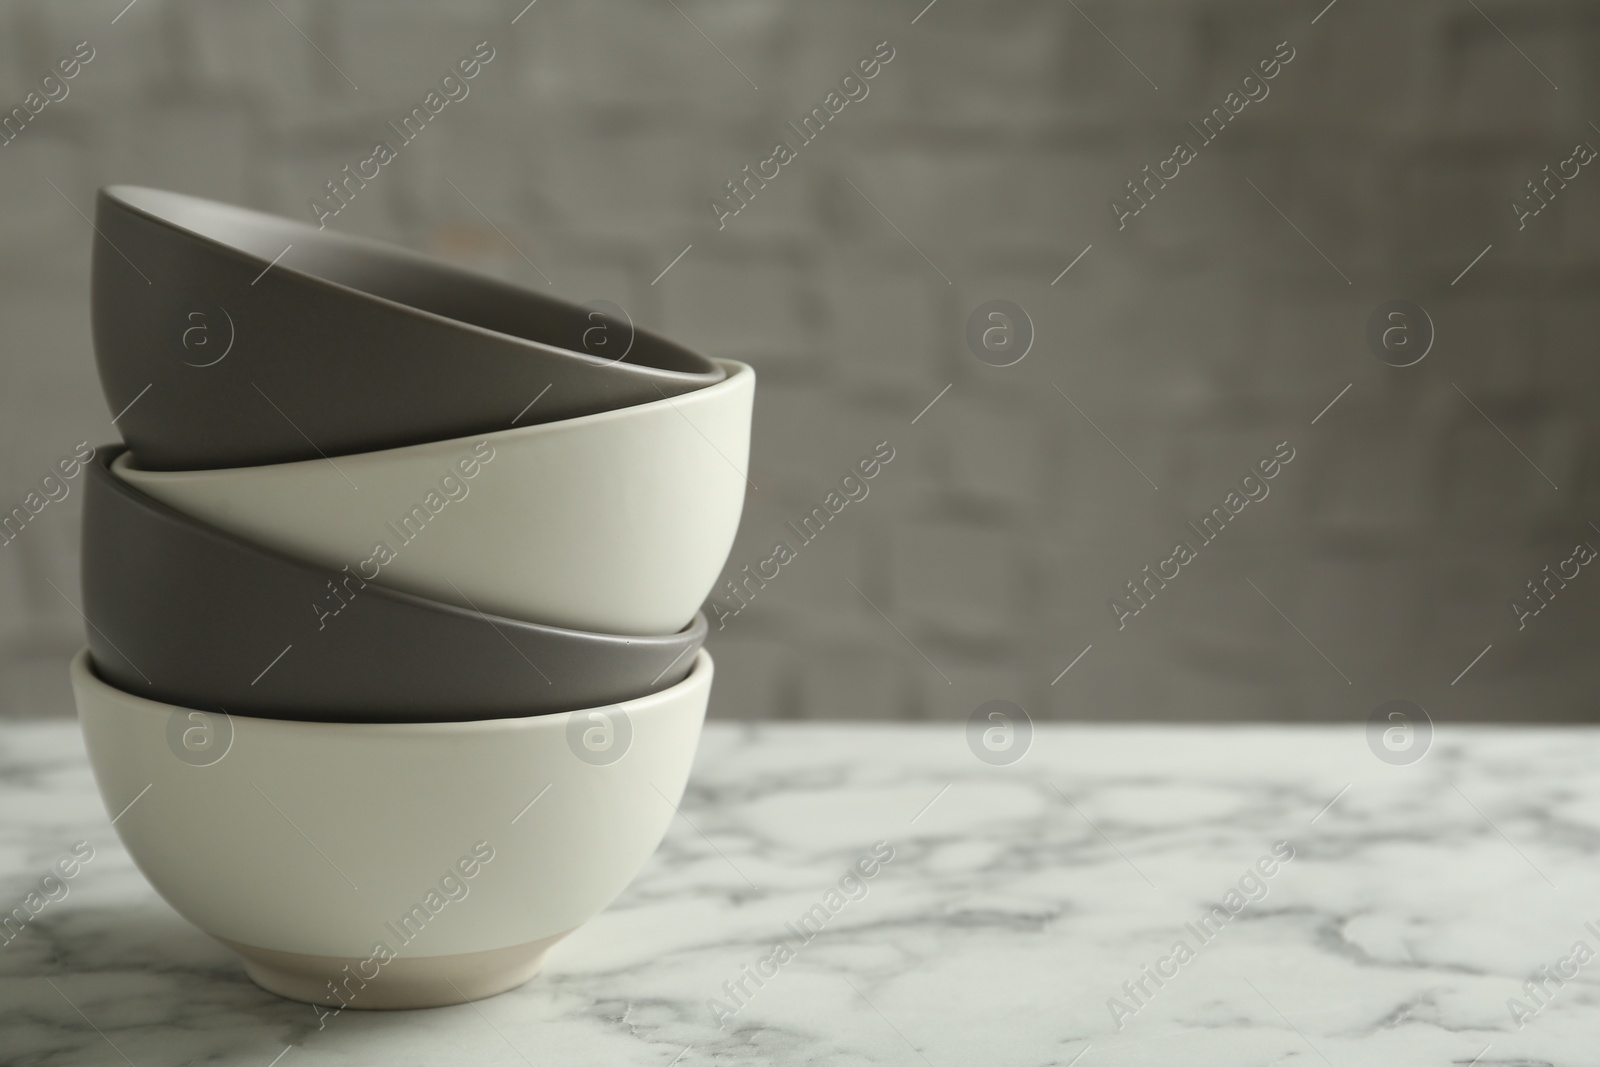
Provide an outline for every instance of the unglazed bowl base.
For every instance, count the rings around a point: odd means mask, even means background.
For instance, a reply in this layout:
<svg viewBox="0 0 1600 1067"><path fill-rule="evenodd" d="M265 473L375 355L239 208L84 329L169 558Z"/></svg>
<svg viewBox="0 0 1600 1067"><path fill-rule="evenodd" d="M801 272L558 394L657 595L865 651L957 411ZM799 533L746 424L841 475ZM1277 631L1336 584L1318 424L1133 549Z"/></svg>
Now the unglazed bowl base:
<svg viewBox="0 0 1600 1067"><path fill-rule="evenodd" d="M496 995L524 984L540 972L547 950L571 930L547 938L516 946L471 953L426 957L397 957L381 965L377 976L363 980L357 968L365 959L297 954L216 939L243 957L246 974L261 988L286 998L307 1003L371 1010L419 1009L455 1005ZM335 995L330 985L340 990L344 999Z"/></svg>

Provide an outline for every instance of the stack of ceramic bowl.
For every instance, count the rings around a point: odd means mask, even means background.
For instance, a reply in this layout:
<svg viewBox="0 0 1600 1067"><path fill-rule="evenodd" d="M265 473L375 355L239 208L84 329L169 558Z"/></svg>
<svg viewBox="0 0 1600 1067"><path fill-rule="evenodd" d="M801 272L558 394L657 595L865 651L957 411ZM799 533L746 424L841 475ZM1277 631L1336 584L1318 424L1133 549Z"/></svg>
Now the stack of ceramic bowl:
<svg viewBox="0 0 1600 1067"><path fill-rule="evenodd" d="M597 913L622 890L659 843L684 789L713 677L700 607L726 560L742 510L754 376L746 365L714 362L623 321L389 247L219 204L148 189L111 187L99 195L93 271L93 326L100 380L128 447L102 449L87 472L82 575L90 644L72 670L92 770L126 848L157 891L185 917L241 954L251 978L274 993L337 1007L402 1007L458 1002L506 990L535 974L549 945Z"/></svg>

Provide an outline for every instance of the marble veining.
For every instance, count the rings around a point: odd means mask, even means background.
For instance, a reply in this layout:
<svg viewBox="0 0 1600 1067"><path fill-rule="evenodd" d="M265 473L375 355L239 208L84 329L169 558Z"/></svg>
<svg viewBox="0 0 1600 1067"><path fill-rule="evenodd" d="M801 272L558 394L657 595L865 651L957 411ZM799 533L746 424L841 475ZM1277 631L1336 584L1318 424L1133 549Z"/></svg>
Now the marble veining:
<svg viewBox="0 0 1600 1067"><path fill-rule="evenodd" d="M230 954L179 918L154 894L123 852L95 791L75 726L48 722L0 727L0 907L15 908L80 840L95 854L0 952L0 1065L138 1065L676 1064L1199 1065L1593 1064L1600 1055L1600 963L1576 948L1600 953L1600 733L1582 729L1440 728L1421 762L1397 767L1374 758L1360 727L1042 725L1021 762L996 768L973 757L960 724L709 726L686 799L659 852L613 907L552 950L545 973L521 989L471 1005L397 1014L346 1011L320 1025L315 1010L259 991ZM877 848L873 875L848 877ZM1293 857L1260 874L1274 848Z"/></svg>

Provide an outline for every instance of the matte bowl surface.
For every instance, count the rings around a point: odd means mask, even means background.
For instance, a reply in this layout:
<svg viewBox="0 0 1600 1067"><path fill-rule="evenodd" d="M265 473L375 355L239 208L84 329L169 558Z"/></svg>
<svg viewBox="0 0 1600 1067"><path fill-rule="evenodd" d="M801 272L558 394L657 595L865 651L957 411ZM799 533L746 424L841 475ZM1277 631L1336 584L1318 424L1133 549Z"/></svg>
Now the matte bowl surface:
<svg viewBox="0 0 1600 1067"><path fill-rule="evenodd" d="M633 326L625 311L579 306L388 245L213 201L136 186L109 186L98 194L92 269L92 329L102 389L127 443L151 469L193 469L289 462L386 448L592 414L690 392L722 379L722 368L703 356Z"/></svg>
<svg viewBox="0 0 1600 1067"><path fill-rule="evenodd" d="M180 513L111 475L109 467L121 449L109 446L87 463L82 548L84 606L90 648L99 675L122 689L171 703L273 718L349 722L475 719L561 712L634 698L674 685L687 674L707 631L700 614L686 629L668 637L600 635L498 617L379 586L354 571L332 571L259 546Z"/></svg>
<svg viewBox="0 0 1600 1067"><path fill-rule="evenodd" d="M669 635L686 627L711 591L731 549L745 498L754 370L729 361L725 380L690 394L562 422L330 459L254 467L175 472L143 470L127 452L112 463L113 472L143 492L187 514L259 544L336 571L348 566L373 582L470 609L575 629L612 633Z"/></svg>
<svg viewBox="0 0 1600 1067"><path fill-rule="evenodd" d="M550 944L600 912L627 886L658 845L686 789L714 670L702 649L689 676L671 689L614 707L535 717L427 724L329 724L227 716L155 702L117 690L94 676L86 649L72 663L72 678L83 736L102 800L127 851L153 887L180 915L244 955L251 978L286 997L333 1003L334 981L351 1007L409 1007L451 1003L500 991L531 977Z"/></svg>

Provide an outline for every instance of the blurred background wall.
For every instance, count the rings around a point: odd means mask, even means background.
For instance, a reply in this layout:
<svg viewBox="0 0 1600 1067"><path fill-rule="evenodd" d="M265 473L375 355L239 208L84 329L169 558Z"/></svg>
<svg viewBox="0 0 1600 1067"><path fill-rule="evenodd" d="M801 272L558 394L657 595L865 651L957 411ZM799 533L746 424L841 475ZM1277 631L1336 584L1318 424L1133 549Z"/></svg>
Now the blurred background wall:
<svg viewBox="0 0 1600 1067"><path fill-rule="evenodd" d="M1595 405L1599 384L1600 176L1586 166L1536 199L1526 186L1595 144L1600 8L1551 0L1073 2L576 0L206 0L15 0L0 7L0 106L9 111L83 40L95 56L0 154L0 502L9 510L77 442L115 439L92 369L86 302L94 189L112 181L164 186L304 218L344 165L357 163L481 40L495 51L466 98L448 106L327 224L404 244L577 300L612 299L640 322L760 372L750 495L729 577L790 541L796 555L712 635L721 717L962 719L987 699L1015 700L1037 718L1361 719L1390 697L1415 699L1437 719L1593 717L1600 575L1586 568L1522 621L1510 605L1585 538L1600 546ZM79 644L76 490L0 549L0 710L13 716L67 713L65 660ZM1402 297L1422 305L1436 335L1425 359L1405 368L1379 361L1365 334L1375 308ZM1024 308L1036 335L1025 359L1005 368L978 359L964 336L974 308L996 298ZM810 544L788 530L882 441L895 456ZM1295 456L1209 545L1187 531L1283 441ZM809 144L790 131L883 41L894 55ZM1108 603L1186 538L1198 554L1123 627ZM720 227L713 201L787 140L797 156ZM1127 183L1164 164L1180 139L1197 151L1136 215ZM1230 113L1247 73L1287 50L1266 95ZM1211 144L1195 129L1217 107L1231 120Z"/></svg>

